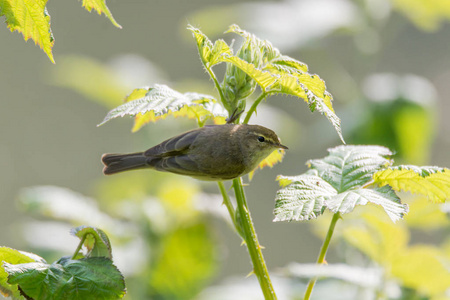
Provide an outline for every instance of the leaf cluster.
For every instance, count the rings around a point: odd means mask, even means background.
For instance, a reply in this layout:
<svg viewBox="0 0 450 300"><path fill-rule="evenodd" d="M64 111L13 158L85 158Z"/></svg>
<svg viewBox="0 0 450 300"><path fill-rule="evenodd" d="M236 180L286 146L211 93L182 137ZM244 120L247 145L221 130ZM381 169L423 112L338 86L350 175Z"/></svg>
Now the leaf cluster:
<svg viewBox="0 0 450 300"><path fill-rule="evenodd" d="M393 161L389 157L393 154L389 149L379 146L347 146L343 145L328 150L330 154L324 158L311 160L307 163L310 169L304 174L296 176L279 176L278 179L282 188L277 192L275 210L275 221L297 221L314 219L323 213L326 208L335 213L345 214L353 211L356 205L365 205L369 203L380 205L394 222L403 217L408 211L408 206L402 203L395 191L407 191L427 195L431 201L444 201L450 197L450 173L448 169L436 167L400 166L392 166Z"/></svg>
<svg viewBox="0 0 450 300"><path fill-rule="evenodd" d="M0 260L2 264L0 271L0 291L5 296L9 296L15 299L58 299L121 299L125 294L125 282L122 274L112 262L111 247L107 236L102 230L92 227L82 226L73 229L72 234L80 238L80 244L72 257L66 256L53 263L49 264L42 258L37 255L5 247L0 247ZM87 250L86 254L78 253L83 244Z"/></svg>

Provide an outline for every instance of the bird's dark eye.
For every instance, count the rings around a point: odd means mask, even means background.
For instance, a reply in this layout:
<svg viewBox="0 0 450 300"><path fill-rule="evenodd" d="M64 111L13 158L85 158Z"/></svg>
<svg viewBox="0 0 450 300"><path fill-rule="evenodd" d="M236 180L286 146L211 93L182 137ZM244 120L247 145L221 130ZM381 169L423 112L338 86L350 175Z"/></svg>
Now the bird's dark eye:
<svg viewBox="0 0 450 300"><path fill-rule="evenodd" d="M264 142L265 140L266 139L262 136L258 136L258 138L257 138L259 142Z"/></svg>

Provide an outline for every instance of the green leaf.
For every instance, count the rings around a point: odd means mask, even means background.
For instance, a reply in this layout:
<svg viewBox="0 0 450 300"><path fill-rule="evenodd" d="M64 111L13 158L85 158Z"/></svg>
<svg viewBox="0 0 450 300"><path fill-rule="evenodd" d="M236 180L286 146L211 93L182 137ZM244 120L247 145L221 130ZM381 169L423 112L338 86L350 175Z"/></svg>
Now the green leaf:
<svg viewBox="0 0 450 300"><path fill-rule="evenodd" d="M318 172L318 175L334 187L338 192L343 192L356 187L362 186L372 179L373 174L391 164L392 162L384 157L392 155L391 151L385 147L377 146L346 145L328 149L329 154L326 158L310 160L307 163L310 168Z"/></svg>
<svg viewBox="0 0 450 300"><path fill-rule="evenodd" d="M322 159L309 160L308 164L311 169L301 176L278 176L282 188L277 192L275 210L275 221L309 220L316 217L322 213L325 207L334 212L347 213L352 212L356 205L365 205L370 202L382 206L388 215L394 222L403 217L408 210L408 205L400 203L400 199L390 187L367 189L363 186L371 181L374 173L392 162L383 156L392 155L388 148L377 146L339 146L328 150L331 154Z"/></svg>
<svg viewBox="0 0 450 300"><path fill-rule="evenodd" d="M30 38L44 51L52 62L55 63L52 52L52 48L54 43L54 40L50 26L50 16L47 11L46 6L48 0L24 0L20 1L10 0L0 0L0 17L4 15L6 19L6 23L8 27L12 32L16 30L24 35L25 42Z"/></svg>
<svg viewBox="0 0 450 300"><path fill-rule="evenodd" d="M399 0L395 0L391 2L393 2L394 8L407 17L411 20L411 22L421 29L429 31L434 31L438 29L442 26L441 24L450 19L450 3L447 1L437 0L421 1Z"/></svg>
<svg viewBox="0 0 450 300"><path fill-rule="evenodd" d="M307 65L290 57L282 55L270 42L260 40L253 35L241 29L236 25L232 25L229 31L234 32L246 38L246 41L253 40L253 47L259 49L262 53L262 65L256 65L248 62L236 56L227 55L223 55L223 60L233 64L243 71L260 85L262 89L265 93L281 93L302 98L307 102L312 112L316 110L325 115L332 124L337 132L341 140L344 142L340 125L340 120L334 112L332 105L332 96L326 89L325 83L318 75L307 73L308 69Z"/></svg>
<svg viewBox="0 0 450 300"><path fill-rule="evenodd" d="M136 89L126 98L126 103L110 111L102 122L97 126L100 126L114 118L121 117L128 115L137 116L134 132L148 122L155 121L159 118L163 118L171 114L178 115L190 115L196 117L199 123L203 123L206 119L214 117L227 116L227 112L220 106L212 96L195 93L180 93L172 89L165 85L156 85L152 88L144 88Z"/></svg>
<svg viewBox="0 0 450 300"><path fill-rule="evenodd" d="M113 24L115 26L119 28L123 27L117 23L113 17L112 14L109 9L106 5L105 0L82 0L82 6L87 10L88 10L90 13L93 8L100 16L103 12L107 17Z"/></svg>
<svg viewBox="0 0 450 300"><path fill-rule="evenodd" d="M0 247L0 292L3 296L7 297L11 297L15 299L21 298L21 296L17 285L12 285L7 283L8 275L4 269L3 264L4 262L12 264L18 264L34 262L40 262L45 263L44 259L34 254L17 250L11 248L5 247Z"/></svg>
<svg viewBox="0 0 450 300"><path fill-rule="evenodd" d="M36 299L46 300L55 299L119 299L123 297L125 293L125 286L124 279L119 270L115 267L110 259L101 257L94 257L77 260L71 260L68 258L63 258L56 262L50 265L44 263L36 262L21 264L4 264L5 269L8 274L8 282L11 284L18 284L22 292L29 297Z"/></svg>
<svg viewBox="0 0 450 300"><path fill-rule="evenodd" d="M421 167L408 165L402 165L400 166L390 167L384 170L381 170L373 175L373 180L381 186L390 185L395 191L408 191L412 193L426 195L431 202L444 202L450 198L450 170L446 168L442 168L434 166L425 166Z"/></svg>
<svg viewBox="0 0 450 300"><path fill-rule="evenodd" d="M292 177L286 176L278 176L277 180L281 181L284 183L289 182L291 183L278 191L275 199L276 201L274 213L275 217L274 221L297 221L308 220L316 218L324 212L325 200L337 194L337 191L328 183L318 176L308 175L301 175Z"/></svg>
<svg viewBox="0 0 450 300"><path fill-rule="evenodd" d="M72 234L80 238L80 240L84 240L84 245L88 250L86 257L106 257L112 260L112 251L110 242L108 236L100 229L94 227L86 226L80 226L72 229L71 232Z"/></svg>
<svg viewBox="0 0 450 300"><path fill-rule="evenodd" d="M401 204L400 199L393 191L391 188L386 186L378 189L366 189L360 188L340 193L335 196L328 198L325 205L334 213L339 212L342 214L352 212L356 205L365 205L369 202L382 206L385 211L393 222L395 222L402 218L408 211L408 206L405 204Z"/></svg>
<svg viewBox="0 0 450 300"><path fill-rule="evenodd" d="M215 42L214 44L209 40L207 36L202 33L199 29L192 26L188 25L187 29L192 32L196 40L200 58L202 62L206 68L210 68L216 64L222 62L221 56L225 54L232 55L232 51L226 43L226 42L220 39Z"/></svg>

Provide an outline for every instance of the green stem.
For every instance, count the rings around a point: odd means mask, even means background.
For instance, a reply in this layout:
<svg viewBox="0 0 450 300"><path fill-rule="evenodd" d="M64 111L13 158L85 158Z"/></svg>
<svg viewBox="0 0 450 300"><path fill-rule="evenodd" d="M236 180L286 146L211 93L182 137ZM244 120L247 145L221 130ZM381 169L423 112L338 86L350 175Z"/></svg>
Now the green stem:
<svg viewBox="0 0 450 300"><path fill-rule="evenodd" d="M216 88L217 89L222 103L224 104L225 102L225 98L223 94L223 92L218 81L216 76L212 69L205 66L205 68L208 72L214 83Z"/></svg>
<svg viewBox="0 0 450 300"><path fill-rule="evenodd" d="M338 212L334 214L332 219L327 233L325 239L323 243L317 260L317 264L324 264L325 262L325 258L335 227L336 224L340 217L340 213ZM317 280L317 278L312 278L309 282L305 293L304 300L309 300L314 286Z"/></svg>
<svg viewBox="0 0 450 300"><path fill-rule="evenodd" d="M86 240L86 235L83 235L82 240L81 238L80 242L77 247L71 259L74 260L81 249L83 245L85 240Z"/></svg>
<svg viewBox="0 0 450 300"><path fill-rule="evenodd" d="M233 180L233 187L236 195L237 207L240 217L240 221L244 234L245 240L253 266L253 270L259 281L265 300L276 300L277 298L272 285L269 275L257 237L246 201L244 191L242 185L241 178L237 178Z"/></svg>
<svg viewBox="0 0 450 300"><path fill-rule="evenodd" d="M252 105L247 113L245 118L243 122L243 124L248 124L249 120L250 120L251 116L255 111L256 113L256 109L260 102L267 97L268 94L264 92L255 100L255 101Z"/></svg>
<svg viewBox="0 0 450 300"><path fill-rule="evenodd" d="M234 226L238 234L243 238L244 238L244 233L243 233L241 228L237 222L236 219L236 213L233 205L229 197L225 187L222 181L218 181L217 183L219 187L219 189L223 198L223 203L226 206L233 223Z"/></svg>

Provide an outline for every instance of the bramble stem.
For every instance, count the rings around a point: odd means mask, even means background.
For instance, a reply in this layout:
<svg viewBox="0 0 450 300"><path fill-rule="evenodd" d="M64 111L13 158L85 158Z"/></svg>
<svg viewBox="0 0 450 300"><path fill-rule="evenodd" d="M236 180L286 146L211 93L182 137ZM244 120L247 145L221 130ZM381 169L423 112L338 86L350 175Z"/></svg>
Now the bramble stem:
<svg viewBox="0 0 450 300"><path fill-rule="evenodd" d="M340 217L340 213L338 212L334 214L332 219L327 233L325 239L323 243L317 260L317 264L324 264L325 262L325 258L335 227L336 224ZM305 293L304 300L309 300L314 286L317 280L316 276L310 280L307 286L306 292Z"/></svg>
<svg viewBox="0 0 450 300"><path fill-rule="evenodd" d="M242 184L241 178L237 178L233 180L233 186L235 193L237 203L237 207L240 217L240 223L242 227L246 244L253 264L253 270L259 281L265 300L276 300L277 298L270 279L269 275L262 253L253 224L247 204Z"/></svg>
<svg viewBox="0 0 450 300"><path fill-rule="evenodd" d="M247 113L245 118L243 122L243 124L247 124L249 121L253 113L256 112L256 108L262 100L266 98L268 94L264 92L255 100L255 101L252 105Z"/></svg>
<svg viewBox="0 0 450 300"><path fill-rule="evenodd" d="M217 183L219 187L219 189L223 198L223 204L226 206L233 223L235 229L240 236L244 239L244 234L236 220L236 213L233 205L228 195L225 187L223 183L224 182L218 181Z"/></svg>

